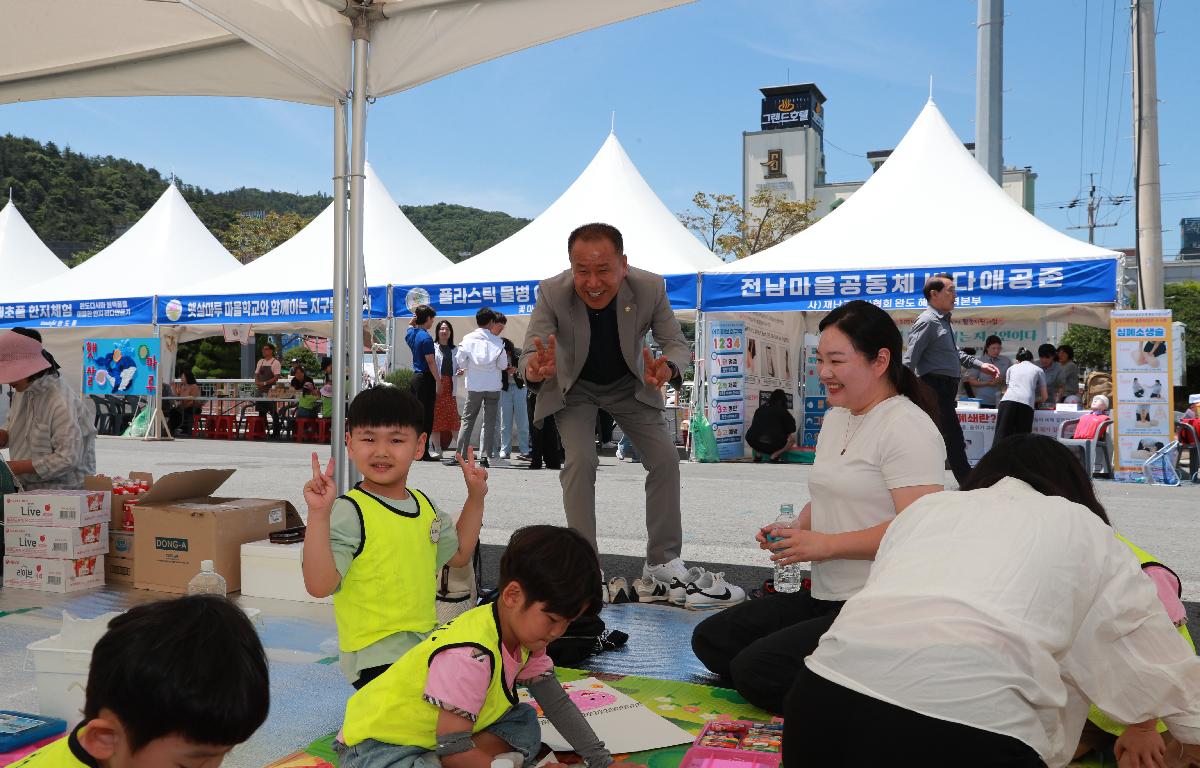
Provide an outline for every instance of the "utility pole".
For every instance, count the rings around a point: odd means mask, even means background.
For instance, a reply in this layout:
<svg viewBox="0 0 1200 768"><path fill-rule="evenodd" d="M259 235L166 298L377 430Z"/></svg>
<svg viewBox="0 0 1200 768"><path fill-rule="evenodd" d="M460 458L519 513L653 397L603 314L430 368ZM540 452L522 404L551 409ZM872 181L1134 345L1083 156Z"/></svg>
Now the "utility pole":
<svg viewBox="0 0 1200 768"><path fill-rule="evenodd" d="M1002 184L1003 165L1002 156L1002 114L1003 26L1004 0L978 0L977 89L975 157L997 184Z"/></svg>
<svg viewBox="0 0 1200 768"><path fill-rule="evenodd" d="M1135 195L1137 236L1136 240L1140 298L1140 309L1164 309L1159 147L1157 103L1154 0L1133 0L1133 101L1136 187Z"/></svg>
<svg viewBox="0 0 1200 768"><path fill-rule="evenodd" d="M1099 208L1101 201L1096 196L1096 187L1094 181L1094 173L1089 173L1090 186L1087 210L1088 214L1088 224L1085 226L1076 226L1066 228L1068 229L1088 229L1088 240L1089 244L1095 244L1094 233L1095 228L1112 227L1117 226L1116 223L1102 224L1096 224L1096 214ZM1076 200L1066 207L1074 207Z"/></svg>

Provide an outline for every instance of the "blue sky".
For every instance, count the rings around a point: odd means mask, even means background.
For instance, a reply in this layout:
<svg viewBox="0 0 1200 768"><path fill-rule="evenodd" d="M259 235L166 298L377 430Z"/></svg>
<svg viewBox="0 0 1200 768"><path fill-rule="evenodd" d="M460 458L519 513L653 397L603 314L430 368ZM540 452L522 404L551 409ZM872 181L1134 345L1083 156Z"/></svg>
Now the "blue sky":
<svg viewBox="0 0 1200 768"><path fill-rule="evenodd" d="M741 187L741 131L757 130L760 86L812 81L826 94L826 156L829 181L862 179L870 172L862 153L895 146L924 104L932 74L935 100L963 140L974 140L975 0L701 0L691 5L597 30L496 60L376 102L367 121L369 159L400 203L453 202L533 217L551 203L583 169L606 137L615 111L617 136L652 187L673 211L685 209L696 191L737 193ZM1004 163L1036 170L1038 216L1059 230L1085 222L1085 213L1056 206L1085 194L1088 171L1107 196L1131 194L1131 123L1127 2L1121 0L1007 0L1005 27ZM53 141L85 153L121 155L214 190L248 186L306 193L330 189L332 117L328 109L246 99L148 98L68 100L0 106L0 131ZM1200 4L1191 0L1159 0L1158 68L1165 254L1179 251L1179 218L1200 215L1199 69L1191 39L1200 27ZM1133 245L1133 211L1130 204L1101 208L1100 219L1119 226L1097 230L1097 242L1115 248Z"/></svg>

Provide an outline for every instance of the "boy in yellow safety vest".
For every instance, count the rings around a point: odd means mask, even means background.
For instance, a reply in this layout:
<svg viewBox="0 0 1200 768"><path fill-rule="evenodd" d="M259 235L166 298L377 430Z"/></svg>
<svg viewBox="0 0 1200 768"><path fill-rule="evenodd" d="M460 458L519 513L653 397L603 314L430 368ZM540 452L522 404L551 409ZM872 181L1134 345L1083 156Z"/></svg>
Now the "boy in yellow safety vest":
<svg viewBox="0 0 1200 768"><path fill-rule="evenodd" d="M269 707L268 667L262 645L246 614L223 596L199 595L139 605L114 618L92 652L82 721L70 734L13 763L11 768L160 768L164 766L218 767L232 747L247 740L266 719Z"/></svg>
<svg viewBox="0 0 1200 768"><path fill-rule="evenodd" d="M376 386L358 394L348 409L346 442L348 456L364 479L343 496L337 496L331 458L323 473L316 453L312 455L313 478L303 486L309 514L303 553L303 571L306 589L315 597L333 596L342 671L357 690L379 675L436 627L436 576L444 565L461 566L469 563L479 538L487 486L487 471L476 466L469 448L461 468L468 495L456 524L421 491L407 486L410 467L423 456L428 436L422 432L423 407L414 395L392 386Z"/></svg>
<svg viewBox="0 0 1200 768"><path fill-rule="evenodd" d="M515 768L534 765L541 742L538 714L528 703L518 703L516 685L526 685L544 715L583 758L587 768L606 768L613 760L557 680L546 648L580 615L600 609L596 584L601 575L594 549L577 531L556 526L535 525L516 530L500 562L500 593L496 602L471 609L438 629L374 681L350 698L340 739L334 743L342 768L368 768L387 765L391 768L487 768L494 757L510 754Z"/></svg>

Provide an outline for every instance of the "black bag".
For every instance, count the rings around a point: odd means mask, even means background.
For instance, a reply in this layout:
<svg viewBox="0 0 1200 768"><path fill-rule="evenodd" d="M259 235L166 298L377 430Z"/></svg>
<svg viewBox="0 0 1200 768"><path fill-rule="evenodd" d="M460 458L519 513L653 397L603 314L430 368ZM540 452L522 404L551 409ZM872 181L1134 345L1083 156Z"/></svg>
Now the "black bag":
<svg viewBox="0 0 1200 768"><path fill-rule="evenodd" d="M556 666L572 666L595 654L621 647L628 641L628 635L620 630L606 631L604 621L597 615L584 615L572 622L562 636L548 645L547 652Z"/></svg>

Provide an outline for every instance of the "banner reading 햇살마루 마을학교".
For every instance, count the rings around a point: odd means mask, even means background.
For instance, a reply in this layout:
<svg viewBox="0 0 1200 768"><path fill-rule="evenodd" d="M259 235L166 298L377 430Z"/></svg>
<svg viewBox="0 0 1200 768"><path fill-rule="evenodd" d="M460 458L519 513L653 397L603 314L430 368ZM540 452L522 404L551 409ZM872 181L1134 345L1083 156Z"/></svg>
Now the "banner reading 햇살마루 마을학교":
<svg viewBox="0 0 1200 768"><path fill-rule="evenodd" d="M1111 404L1115 438L1114 478L1120 480L1141 480L1144 463L1156 452L1175 440L1172 380L1172 314L1170 310L1121 310L1112 312L1110 319L1113 399Z"/></svg>

